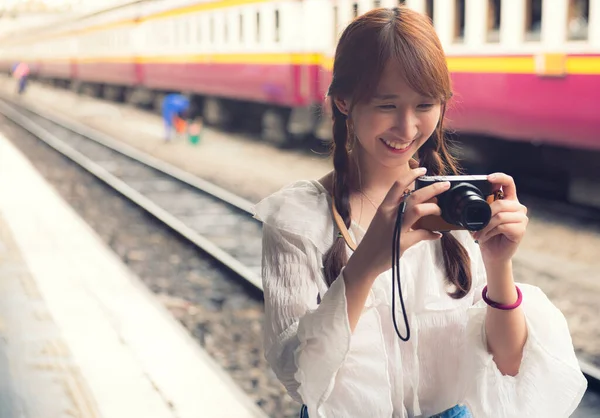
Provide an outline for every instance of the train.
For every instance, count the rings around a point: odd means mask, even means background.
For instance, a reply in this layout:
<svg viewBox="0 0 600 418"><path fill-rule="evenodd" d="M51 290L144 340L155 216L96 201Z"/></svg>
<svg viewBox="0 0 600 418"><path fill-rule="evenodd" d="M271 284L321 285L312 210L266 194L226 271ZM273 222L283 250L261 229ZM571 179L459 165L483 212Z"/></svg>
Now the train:
<svg viewBox="0 0 600 418"><path fill-rule="evenodd" d="M196 110L209 125L224 127L245 119L256 124L263 139L278 144L301 141L309 136L327 140L331 138L331 122L323 105L330 79L336 42L347 23L369 9L403 4L429 16L445 49L455 94L447 115L447 128L470 141L467 154L492 166L499 160L505 164L525 161L532 167L549 172L568 198L595 202L600 207L600 196L590 197L589 181L600 177L600 108L597 97L600 92L600 0L134 0L129 0L87 15L74 16L43 26L9 34L0 39L0 71L9 72L14 62L29 62L32 76L104 98L158 108L164 95L176 91L190 94Z"/></svg>

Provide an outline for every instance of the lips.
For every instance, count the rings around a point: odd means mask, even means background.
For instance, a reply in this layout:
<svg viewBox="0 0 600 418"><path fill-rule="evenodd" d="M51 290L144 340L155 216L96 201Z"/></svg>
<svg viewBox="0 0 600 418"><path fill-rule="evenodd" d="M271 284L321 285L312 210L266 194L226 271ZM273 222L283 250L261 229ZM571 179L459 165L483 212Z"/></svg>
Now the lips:
<svg viewBox="0 0 600 418"><path fill-rule="evenodd" d="M385 145L387 149L394 153L402 153L408 150L412 146L415 141L407 142L403 142L391 141L381 138L379 138L381 142Z"/></svg>

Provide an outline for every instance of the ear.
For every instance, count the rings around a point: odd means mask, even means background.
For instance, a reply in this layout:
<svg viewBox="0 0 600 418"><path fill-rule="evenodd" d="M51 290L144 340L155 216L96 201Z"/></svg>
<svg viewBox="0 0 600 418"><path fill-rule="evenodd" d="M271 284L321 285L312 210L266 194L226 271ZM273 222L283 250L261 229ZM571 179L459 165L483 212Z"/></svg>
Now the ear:
<svg viewBox="0 0 600 418"><path fill-rule="evenodd" d="M334 102L339 111L345 115L348 116L349 110L349 104L348 100L336 98L334 98Z"/></svg>

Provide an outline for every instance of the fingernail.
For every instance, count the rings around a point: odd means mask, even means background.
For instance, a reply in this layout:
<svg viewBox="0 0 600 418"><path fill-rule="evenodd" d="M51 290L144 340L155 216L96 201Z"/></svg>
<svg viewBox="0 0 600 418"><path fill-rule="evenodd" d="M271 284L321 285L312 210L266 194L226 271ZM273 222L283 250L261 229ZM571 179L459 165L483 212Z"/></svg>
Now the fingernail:
<svg viewBox="0 0 600 418"><path fill-rule="evenodd" d="M488 179L490 180L494 180L497 176L496 174L490 174L492 175L488 175Z"/></svg>
<svg viewBox="0 0 600 418"><path fill-rule="evenodd" d="M444 188L449 188L451 183L449 181L445 181L444 183L443 181L441 187Z"/></svg>
<svg viewBox="0 0 600 418"><path fill-rule="evenodd" d="M422 167L418 168L417 172L420 174L424 174L428 171L427 170L425 167Z"/></svg>

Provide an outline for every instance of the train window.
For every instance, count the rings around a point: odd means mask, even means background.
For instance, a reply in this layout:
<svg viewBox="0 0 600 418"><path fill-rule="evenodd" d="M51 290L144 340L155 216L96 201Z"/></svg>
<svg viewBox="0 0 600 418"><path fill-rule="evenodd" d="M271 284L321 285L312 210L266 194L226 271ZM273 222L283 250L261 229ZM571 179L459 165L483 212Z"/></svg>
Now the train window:
<svg viewBox="0 0 600 418"><path fill-rule="evenodd" d="M501 0L488 0L488 12L487 35L487 42L499 42L500 25L501 9Z"/></svg>
<svg viewBox="0 0 600 418"><path fill-rule="evenodd" d="M381 7L381 0L374 0L373 3L373 8L377 8Z"/></svg>
<svg viewBox="0 0 600 418"><path fill-rule="evenodd" d="M151 27L150 26L150 30L152 33L153 43L159 46L163 45L163 39L165 35L160 31L156 30L158 25L157 25L155 21Z"/></svg>
<svg viewBox="0 0 600 418"><path fill-rule="evenodd" d="M160 25L162 26L160 27L164 34L163 37L163 44L166 46L170 46L172 43L172 32L167 24Z"/></svg>
<svg viewBox="0 0 600 418"><path fill-rule="evenodd" d="M539 41L541 37L541 29L542 7L542 0L528 0L526 3L526 21L525 19L526 28L525 39L528 41Z"/></svg>
<svg viewBox="0 0 600 418"><path fill-rule="evenodd" d="M256 12L256 42L259 43L260 43L260 12Z"/></svg>
<svg viewBox="0 0 600 418"><path fill-rule="evenodd" d="M155 32L155 42L160 46L164 45L164 39L166 35L163 30L159 30L159 26L158 22L154 22L153 25L152 29L151 29L154 34Z"/></svg>
<svg viewBox="0 0 600 418"><path fill-rule="evenodd" d="M202 16L200 15L198 15L196 19L196 40L199 45L202 41L203 22Z"/></svg>
<svg viewBox="0 0 600 418"><path fill-rule="evenodd" d="M400 6L405 4L406 0L398 0L398 5Z"/></svg>
<svg viewBox="0 0 600 418"><path fill-rule="evenodd" d="M223 17L223 42L226 43L228 42L228 37L229 33L228 26L228 20L226 15L224 16Z"/></svg>
<svg viewBox="0 0 600 418"><path fill-rule="evenodd" d="M243 43L244 33L244 27L243 22L244 24L244 18L243 14L240 14L239 17L239 42L242 43Z"/></svg>
<svg viewBox="0 0 600 418"><path fill-rule="evenodd" d="M277 44L280 40L280 15L279 10L276 9L275 12L275 41Z"/></svg>
<svg viewBox="0 0 600 418"><path fill-rule="evenodd" d="M588 39L589 4L590 0L570 0L569 3L567 29L568 40L584 40Z"/></svg>
<svg viewBox="0 0 600 418"><path fill-rule="evenodd" d="M358 15L358 3L354 3L353 6L353 18L356 18Z"/></svg>
<svg viewBox="0 0 600 418"><path fill-rule="evenodd" d="M425 14L430 18L433 23L434 20L434 7L433 0L426 0L425 7Z"/></svg>
<svg viewBox="0 0 600 418"><path fill-rule="evenodd" d="M334 40L333 44L335 45L337 44L339 25L339 15L338 6L333 6L333 18L334 22L333 26L334 32L333 40Z"/></svg>
<svg viewBox="0 0 600 418"><path fill-rule="evenodd" d="M214 44L215 41L214 18L215 17L211 16L209 22L209 40L211 44Z"/></svg>
<svg viewBox="0 0 600 418"><path fill-rule="evenodd" d="M455 0L455 22L454 43L461 43L464 41L465 25L465 0Z"/></svg>
<svg viewBox="0 0 600 418"><path fill-rule="evenodd" d="M171 29L173 36L172 41L172 45L177 45L178 47L181 43L181 39L180 24L176 20L172 20L174 21L171 21Z"/></svg>
<svg viewBox="0 0 600 418"><path fill-rule="evenodd" d="M182 23L182 31L183 43L185 44L189 44L190 40L190 31L191 31L189 19L185 19Z"/></svg>

